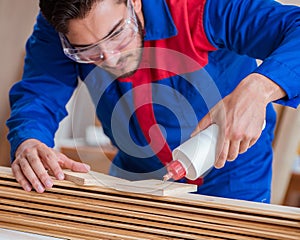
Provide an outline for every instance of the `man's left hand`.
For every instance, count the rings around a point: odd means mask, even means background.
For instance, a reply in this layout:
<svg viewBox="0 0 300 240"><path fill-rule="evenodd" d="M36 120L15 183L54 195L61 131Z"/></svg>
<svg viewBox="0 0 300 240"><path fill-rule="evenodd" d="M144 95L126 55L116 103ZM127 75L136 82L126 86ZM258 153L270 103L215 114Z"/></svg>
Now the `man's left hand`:
<svg viewBox="0 0 300 240"><path fill-rule="evenodd" d="M219 126L219 134L217 144L215 166L217 168L223 167L227 160L232 161L236 159L238 155L245 152L256 143L261 134L266 114L266 107L269 102L279 99L285 96L285 93L277 84L261 74L254 73L249 75L244 79L240 83L233 92L228 95L221 101L214 106L211 110L198 124L192 135L192 136L205 129L212 124L215 123Z"/></svg>

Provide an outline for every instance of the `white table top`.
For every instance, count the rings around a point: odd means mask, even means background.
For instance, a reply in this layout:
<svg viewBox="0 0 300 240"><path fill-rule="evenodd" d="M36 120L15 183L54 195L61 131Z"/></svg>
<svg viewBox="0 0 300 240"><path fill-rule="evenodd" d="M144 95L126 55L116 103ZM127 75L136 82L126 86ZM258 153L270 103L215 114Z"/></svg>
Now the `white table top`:
<svg viewBox="0 0 300 240"><path fill-rule="evenodd" d="M21 232L12 230L4 229L0 228L0 240L62 240L57 238L44 236L35 234Z"/></svg>

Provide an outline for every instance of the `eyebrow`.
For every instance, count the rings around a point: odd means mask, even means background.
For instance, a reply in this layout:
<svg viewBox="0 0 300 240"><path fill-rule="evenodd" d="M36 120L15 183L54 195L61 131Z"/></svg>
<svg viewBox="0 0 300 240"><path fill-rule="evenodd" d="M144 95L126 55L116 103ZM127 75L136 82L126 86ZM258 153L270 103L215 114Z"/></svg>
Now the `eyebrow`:
<svg viewBox="0 0 300 240"><path fill-rule="evenodd" d="M124 20L125 19L121 19L120 21L116 23L108 33L108 34L103 37L103 38L98 41L96 42L98 42L105 39L114 33L115 30L121 25ZM73 47L77 48L81 48L88 47L95 44L96 43L90 44L85 44L87 45L79 44L74 44L70 43Z"/></svg>

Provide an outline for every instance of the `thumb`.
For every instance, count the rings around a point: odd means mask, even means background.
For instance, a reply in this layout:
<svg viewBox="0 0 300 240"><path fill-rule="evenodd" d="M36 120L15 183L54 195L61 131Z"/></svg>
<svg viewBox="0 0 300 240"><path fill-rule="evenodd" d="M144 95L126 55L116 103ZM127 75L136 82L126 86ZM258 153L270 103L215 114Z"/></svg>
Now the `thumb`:
<svg viewBox="0 0 300 240"><path fill-rule="evenodd" d="M210 126L213 122L212 121L208 113L204 118L202 118L200 122L198 124L194 131L192 132L191 137L195 136L196 134Z"/></svg>

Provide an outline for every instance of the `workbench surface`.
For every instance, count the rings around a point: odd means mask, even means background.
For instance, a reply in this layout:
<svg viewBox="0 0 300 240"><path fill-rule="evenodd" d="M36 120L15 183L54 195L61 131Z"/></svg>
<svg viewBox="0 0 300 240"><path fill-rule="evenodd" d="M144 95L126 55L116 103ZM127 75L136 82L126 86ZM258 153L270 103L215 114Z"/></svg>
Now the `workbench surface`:
<svg viewBox="0 0 300 240"><path fill-rule="evenodd" d="M61 240L57 238L44 236L36 234L26 233L18 231L11 230L0 228L0 240Z"/></svg>

